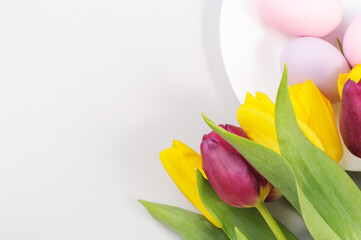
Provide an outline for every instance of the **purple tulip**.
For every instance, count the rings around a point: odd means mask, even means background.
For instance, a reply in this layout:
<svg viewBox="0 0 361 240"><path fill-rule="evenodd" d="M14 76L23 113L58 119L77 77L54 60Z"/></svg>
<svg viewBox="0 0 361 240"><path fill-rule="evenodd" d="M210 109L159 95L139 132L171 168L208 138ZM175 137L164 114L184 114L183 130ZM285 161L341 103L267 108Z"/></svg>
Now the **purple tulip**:
<svg viewBox="0 0 361 240"><path fill-rule="evenodd" d="M356 156L361 158L361 80L357 83L349 79L345 84L343 88L342 95L342 102L341 106L340 119L339 123L341 135L346 146L350 152Z"/></svg>
<svg viewBox="0 0 361 240"><path fill-rule="evenodd" d="M254 207L264 201L273 201L281 196L280 192L276 189L252 166L248 162L241 154L215 132L212 132L203 136L203 140L201 144L201 150L203 169L208 178L210 183L217 194L223 201L232 206L237 207ZM247 134L243 130L242 128L226 124L227 125L219 125L226 130L241 137L248 138Z"/></svg>

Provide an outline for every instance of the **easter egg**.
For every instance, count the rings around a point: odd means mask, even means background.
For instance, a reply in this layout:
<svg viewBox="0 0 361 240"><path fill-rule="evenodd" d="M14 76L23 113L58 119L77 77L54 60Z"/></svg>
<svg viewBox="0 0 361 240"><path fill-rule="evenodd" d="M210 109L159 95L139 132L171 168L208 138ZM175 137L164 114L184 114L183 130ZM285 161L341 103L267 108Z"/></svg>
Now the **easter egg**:
<svg viewBox="0 0 361 240"><path fill-rule="evenodd" d="M286 62L288 69L288 84L291 85L302 83L310 79L331 102L336 102L340 100L337 87L337 83L339 74L349 72L350 68L346 60L339 50L329 43L319 38L307 37L299 38L292 41L286 46L281 55L281 68L282 72Z"/></svg>
<svg viewBox="0 0 361 240"><path fill-rule="evenodd" d="M327 35L339 25L342 19L343 11L341 0L257 0L257 5L259 13L261 16L268 24L289 35L305 37L305 36L320 37Z"/></svg>
<svg viewBox="0 0 361 240"><path fill-rule="evenodd" d="M343 44L344 52L345 56L350 64L354 67L357 64L361 64L361 15L354 20L352 22L347 29L344 36Z"/></svg>

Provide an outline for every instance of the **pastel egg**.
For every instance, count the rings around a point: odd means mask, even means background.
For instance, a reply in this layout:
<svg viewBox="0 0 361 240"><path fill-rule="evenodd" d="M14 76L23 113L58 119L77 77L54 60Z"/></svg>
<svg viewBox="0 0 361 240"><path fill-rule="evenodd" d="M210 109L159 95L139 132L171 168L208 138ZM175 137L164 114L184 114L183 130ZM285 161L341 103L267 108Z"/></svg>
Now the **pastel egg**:
<svg viewBox="0 0 361 240"><path fill-rule="evenodd" d="M286 46L282 53L280 62L282 72L284 67L284 63L286 63L288 68L288 83L291 85L302 83L310 79L331 102L336 102L340 100L337 87L338 74L350 72L350 68L346 60L339 50L329 43L319 38L307 37L299 38L292 41Z"/></svg>
<svg viewBox="0 0 361 240"><path fill-rule="evenodd" d="M361 64L361 15L354 20L352 22L347 29L344 36L343 44L344 52L345 56L350 64L354 67L357 64Z"/></svg>
<svg viewBox="0 0 361 240"><path fill-rule="evenodd" d="M257 5L260 15L268 24L287 34L295 36L303 36L321 37L326 35L333 31L340 23L342 19L343 11L341 0L257 0Z"/></svg>

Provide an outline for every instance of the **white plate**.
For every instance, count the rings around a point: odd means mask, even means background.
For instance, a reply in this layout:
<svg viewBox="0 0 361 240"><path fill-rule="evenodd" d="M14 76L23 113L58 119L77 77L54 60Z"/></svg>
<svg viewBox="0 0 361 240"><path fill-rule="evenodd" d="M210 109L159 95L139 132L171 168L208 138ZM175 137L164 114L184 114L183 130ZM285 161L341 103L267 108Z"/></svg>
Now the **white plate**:
<svg viewBox="0 0 361 240"><path fill-rule="evenodd" d="M294 38L283 34L277 30L265 24L259 16L256 7L255 1L233 0L224 0L221 15L220 30L221 48L226 71L234 91L241 104L244 100L246 92L254 93L257 91L265 93L274 100L276 95L277 90L281 75L279 63L281 53L286 44ZM332 33L324 38L336 46L336 36L343 40L343 34L350 21L356 16L361 14L361 4L353 0L343 0L344 10L344 19L338 28ZM350 171L361 171L361 159L354 156L344 147L344 156L340 163L343 168ZM338 120L339 105L334 106L336 118Z"/></svg>

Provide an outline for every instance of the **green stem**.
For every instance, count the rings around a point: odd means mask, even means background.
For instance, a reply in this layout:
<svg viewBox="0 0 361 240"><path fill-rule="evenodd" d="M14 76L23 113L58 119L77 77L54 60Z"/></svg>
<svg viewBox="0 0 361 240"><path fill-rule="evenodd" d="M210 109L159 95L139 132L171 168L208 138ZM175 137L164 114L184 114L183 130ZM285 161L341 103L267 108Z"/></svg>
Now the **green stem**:
<svg viewBox="0 0 361 240"><path fill-rule="evenodd" d="M344 51L343 46L340 40L338 39L340 38L336 38L338 44L341 52L344 57ZM352 70L352 67L348 61L348 64Z"/></svg>
<svg viewBox="0 0 361 240"><path fill-rule="evenodd" d="M344 54L343 46L341 42L337 37L336 39L338 44L341 52L342 54L343 56Z"/></svg>
<svg viewBox="0 0 361 240"><path fill-rule="evenodd" d="M274 234L278 240L287 240L283 233L279 227L279 226L275 220L266 207L264 203L264 201L257 206L256 207L257 209L263 217Z"/></svg>

